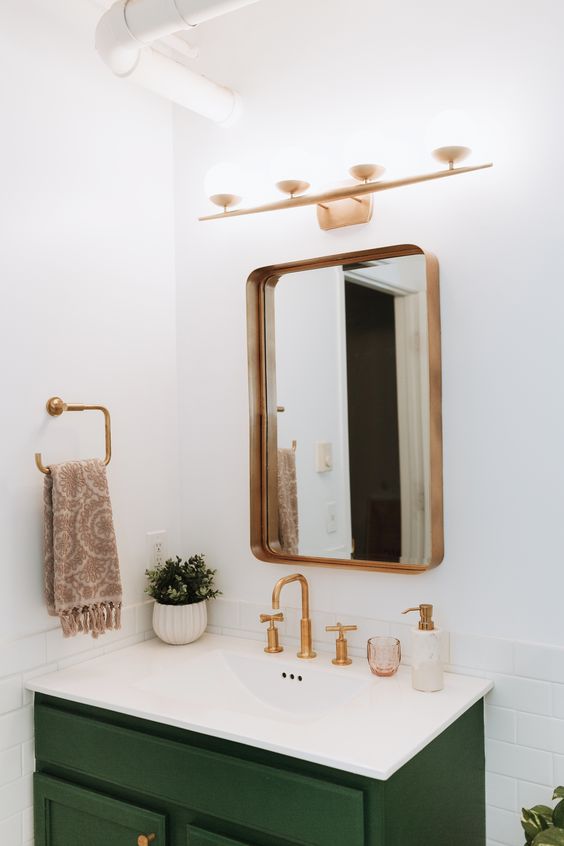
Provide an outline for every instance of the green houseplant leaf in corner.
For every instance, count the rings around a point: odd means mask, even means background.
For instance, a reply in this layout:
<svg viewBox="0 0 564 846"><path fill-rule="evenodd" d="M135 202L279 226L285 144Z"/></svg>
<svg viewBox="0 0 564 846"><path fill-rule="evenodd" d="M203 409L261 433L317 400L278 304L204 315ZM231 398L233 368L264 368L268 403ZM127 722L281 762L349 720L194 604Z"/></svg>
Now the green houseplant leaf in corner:
<svg viewBox="0 0 564 846"><path fill-rule="evenodd" d="M521 823L525 833L526 841L525 846L564 846L564 787L560 786L555 789L552 798L560 800L554 808L542 805L538 805L528 809L522 808Z"/></svg>
<svg viewBox="0 0 564 846"><path fill-rule="evenodd" d="M176 645L193 642L203 634L207 624L207 601L218 596L220 592L214 585L215 570L208 569L203 554L197 554L184 561L178 556L174 559L169 559L161 566L146 570L148 584L146 591L155 601L153 613L153 628L158 637L165 642Z"/></svg>

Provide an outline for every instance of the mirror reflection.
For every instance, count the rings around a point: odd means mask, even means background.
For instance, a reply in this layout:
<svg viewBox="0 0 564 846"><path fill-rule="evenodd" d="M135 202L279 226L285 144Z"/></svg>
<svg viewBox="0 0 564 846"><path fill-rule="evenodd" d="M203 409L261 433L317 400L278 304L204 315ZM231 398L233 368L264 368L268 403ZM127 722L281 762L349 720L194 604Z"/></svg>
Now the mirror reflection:
<svg viewBox="0 0 564 846"><path fill-rule="evenodd" d="M283 274L274 287L272 314L266 322L266 343L274 353L270 358L267 387L269 408L277 411L268 417L267 433L269 525L276 526L280 553L313 558L397 563L422 565L431 563L431 515L428 299L425 255L412 254Z"/></svg>

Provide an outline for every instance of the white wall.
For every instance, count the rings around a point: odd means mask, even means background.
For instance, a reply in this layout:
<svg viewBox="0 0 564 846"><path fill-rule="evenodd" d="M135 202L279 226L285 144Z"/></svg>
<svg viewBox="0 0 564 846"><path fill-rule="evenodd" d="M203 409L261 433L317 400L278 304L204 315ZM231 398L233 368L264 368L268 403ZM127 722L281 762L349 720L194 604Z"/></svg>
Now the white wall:
<svg viewBox="0 0 564 846"><path fill-rule="evenodd" d="M171 113L168 104L113 78L93 53L93 32L99 12L88 3L63 0L4 0L0 5L0 158L2 173L0 200L0 274L2 289L0 312L0 381L3 399L0 451L0 765L0 841L11 846L31 846L33 835L32 812L33 730L31 696L22 690L27 675L41 673L142 640L151 634L150 605L143 603L146 531L167 528L171 552L178 545L178 455ZM123 627L96 640L82 636L64 641L57 621L47 616L42 595L42 476L34 466L34 451L42 451L45 462L104 454L102 419L95 413L49 418L43 406L56 393L69 402L106 403L112 414L114 456L108 471L124 588Z"/></svg>
<svg viewBox="0 0 564 846"><path fill-rule="evenodd" d="M142 601L146 560L145 533L151 529L168 528L172 550L177 546L179 474L177 468L177 435L172 143L170 105L112 77L93 51L93 34L99 11L86 2L4 0L0 5L0 158L3 175L0 208L2 303L0 310L0 367L3 400L0 451L0 517L2 589L0 593L0 641L58 626L45 612L42 594L42 476L34 466L34 451L42 451L45 462L104 454L102 416L94 412L51 418L45 412L45 400L56 393L69 402L107 404L112 414L113 458L108 470L126 603Z"/></svg>
<svg viewBox="0 0 564 846"><path fill-rule="evenodd" d="M344 280L341 268L326 268L317 270L283 275L275 290L275 323L277 403L286 409L278 415L278 447L288 447L296 440L296 465L299 523L299 554L313 556L324 555L335 558L348 558L351 552L350 482L349 478L345 312L344 307ZM316 468L316 444L320 442L329 442L332 448L333 465L331 471L319 472ZM335 529L329 533L327 528L329 502L334 505L336 516Z"/></svg>
<svg viewBox="0 0 564 846"><path fill-rule="evenodd" d="M419 601L435 602L440 622L449 630L563 644L561 611L564 457L562 430L564 393L559 389L564 348L561 326L564 298L561 249L562 181L558 171L563 62L560 40L564 9L559 0L541 0L537 4L476 0L461 20L445 0L383 4L354 0L344 8L341 0L264 1L201 30L203 68L215 78L229 80L244 96L246 113L238 126L226 132L184 112L176 111L177 212L181 389L184 475L189 481L182 509L187 546L206 550L220 572L225 595L267 605L273 581L288 569L256 562L249 551L245 279L259 265L409 241L439 256L442 288L446 555L443 565L426 575L414 576L308 569L314 607L399 621L400 609ZM484 137L474 160L495 159L494 170L376 195L374 220L365 227L321 233L311 208L202 224L195 217L207 209L202 173L217 160L236 160L259 174L265 193L274 194L268 164L278 144L301 143L318 160L328 158L335 180L343 176L342 140L350 129L380 130L397 174L435 169L424 149L425 126L432 115L451 106L464 108L475 120Z"/></svg>

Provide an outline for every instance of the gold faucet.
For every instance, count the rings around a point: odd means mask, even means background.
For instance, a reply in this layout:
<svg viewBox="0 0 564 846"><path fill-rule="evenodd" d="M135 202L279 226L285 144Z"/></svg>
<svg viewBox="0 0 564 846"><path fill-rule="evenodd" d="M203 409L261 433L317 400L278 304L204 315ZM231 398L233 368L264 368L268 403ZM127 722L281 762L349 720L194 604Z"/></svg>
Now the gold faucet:
<svg viewBox="0 0 564 846"><path fill-rule="evenodd" d="M308 583L305 577L301 574L297 573L289 576L283 577L277 581L274 587L272 597L272 609L279 610L279 600L281 591L284 586L295 581L299 581L301 585L302 608L300 626L301 637L300 650L297 654L298 658L308 659L315 658L316 654L312 647L312 640L311 621L309 615L309 592Z"/></svg>

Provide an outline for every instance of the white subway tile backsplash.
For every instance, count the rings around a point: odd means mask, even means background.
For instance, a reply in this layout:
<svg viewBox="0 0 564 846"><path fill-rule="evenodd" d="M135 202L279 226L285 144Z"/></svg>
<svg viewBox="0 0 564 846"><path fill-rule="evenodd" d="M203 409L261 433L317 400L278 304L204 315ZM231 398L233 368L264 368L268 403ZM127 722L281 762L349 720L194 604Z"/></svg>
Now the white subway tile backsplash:
<svg viewBox="0 0 564 846"><path fill-rule="evenodd" d="M22 776L21 746L17 745L0 751L0 786L4 785L9 782L16 780Z"/></svg>
<svg viewBox="0 0 564 846"><path fill-rule="evenodd" d="M392 622L390 625L390 629L389 634L394 637L400 640L402 653L402 663L406 663L411 658L411 638L413 626L408 624L404 624Z"/></svg>
<svg viewBox="0 0 564 846"><path fill-rule="evenodd" d="M528 643L515 643L515 673L520 676L560 683L564 683L564 648Z"/></svg>
<svg viewBox="0 0 564 846"><path fill-rule="evenodd" d="M489 806L487 809L486 819L488 836L494 840L505 846L515 846L522 843L524 839L523 830L521 826L519 814Z"/></svg>
<svg viewBox="0 0 564 846"><path fill-rule="evenodd" d="M499 808L511 811L516 811L518 806L517 793L518 786L517 781L512 778L493 773L487 773L486 778L486 795L488 804Z"/></svg>
<svg viewBox="0 0 564 846"><path fill-rule="evenodd" d="M45 634L31 636L0 645L0 678L30 670L45 664L46 658L46 645Z"/></svg>
<svg viewBox="0 0 564 846"><path fill-rule="evenodd" d="M564 756L554 755L554 773L553 777L551 781L555 786L564 786Z"/></svg>
<svg viewBox="0 0 564 846"><path fill-rule="evenodd" d="M10 816L16 813L21 812L33 805L32 776L24 776L3 786L0 790L0 809L8 812L5 816Z"/></svg>
<svg viewBox="0 0 564 846"><path fill-rule="evenodd" d="M553 792L553 785L542 785L526 781L518 781L518 804L519 812L523 807L528 808L539 804L550 805Z"/></svg>
<svg viewBox="0 0 564 846"><path fill-rule="evenodd" d="M46 664L33 670L23 674L22 678L23 692L23 706L33 703L33 693L25 689L25 682L29 679L48 674L57 670L59 666L55 663Z"/></svg>
<svg viewBox="0 0 564 846"><path fill-rule="evenodd" d="M136 605L136 633L143 633L152 630L152 620L154 604L153 600Z"/></svg>
<svg viewBox="0 0 564 846"><path fill-rule="evenodd" d="M251 632L240 629L221 628L221 634L228 637L234 637L245 638L266 644L266 635L262 632Z"/></svg>
<svg viewBox="0 0 564 846"><path fill-rule="evenodd" d="M516 738L516 712L511 710L489 705L485 705L485 733L488 738L514 743Z"/></svg>
<svg viewBox="0 0 564 846"><path fill-rule="evenodd" d="M133 646L145 640L145 633L137 633L116 641L109 643L103 647L102 652L106 654Z"/></svg>
<svg viewBox="0 0 564 846"><path fill-rule="evenodd" d="M453 664L483 670L488 670L494 672L511 674L513 670L513 643L508 640L460 634L451 634L451 660Z"/></svg>
<svg viewBox="0 0 564 846"><path fill-rule="evenodd" d="M21 707L23 703L23 688L21 675L16 675L0 681L0 715Z"/></svg>
<svg viewBox="0 0 564 846"><path fill-rule="evenodd" d="M390 624L384 621L375 620L370 618L358 617L343 614L339 614L334 618L345 625L355 625L358 627L357 631L350 631L345 634L350 646L359 649L365 654L368 639L372 637L390 635Z"/></svg>
<svg viewBox="0 0 564 846"><path fill-rule="evenodd" d="M564 685L554 684L552 687L552 712L553 716L564 719Z"/></svg>
<svg viewBox="0 0 564 846"><path fill-rule="evenodd" d="M56 669L64 669L86 661L103 655L105 651L101 646L97 648L92 648L87 651L83 651L58 661L56 665Z"/></svg>
<svg viewBox="0 0 564 846"><path fill-rule="evenodd" d="M312 634L315 648L321 648L322 643L325 647L332 645L337 636L336 632L328 632L325 630L327 626L335 626L337 621L346 624L347 620L342 620L334 613L319 611L316 610L311 612L312 628ZM300 633L299 620L296 628L286 628L287 634L299 636ZM349 631L346 636L354 633Z"/></svg>
<svg viewBox="0 0 564 846"><path fill-rule="evenodd" d="M517 720L517 743L521 745L544 750L555 753L564 754L564 720L557 719L529 714L519 713Z"/></svg>
<svg viewBox="0 0 564 846"><path fill-rule="evenodd" d="M45 634L47 654L46 662L60 662L79 654L91 650L102 649L116 642L121 641L136 634L136 608L132 606L122 609L121 622L121 629L117 631L110 631L94 639L91 635L80 634L74 637L65 638L60 628L53 629Z"/></svg>
<svg viewBox="0 0 564 846"><path fill-rule="evenodd" d="M239 626L231 626L227 624L220 624L225 628L234 629L239 628L243 631L250 632L262 632L269 624L260 622L260 614L264 613L268 614L271 613L268 601L262 605L246 602L239 602ZM277 624L281 633L284 629L282 623ZM281 608L283 612L287 609Z"/></svg>
<svg viewBox="0 0 564 846"><path fill-rule="evenodd" d="M221 628L238 628L240 624L239 619L239 602L220 598L215 599L215 600L208 602L207 608L208 618L208 622L212 625ZM264 609L263 613L268 613L268 609Z"/></svg>
<svg viewBox="0 0 564 846"><path fill-rule="evenodd" d="M21 846L22 842L22 814L17 814L1 821L0 817L0 843L5 844L8 846Z"/></svg>
<svg viewBox="0 0 564 846"><path fill-rule="evenodd" d="M33 808L26 808L22 814L22 838L24 846L33 841L34 834L33 819Z"/></svg>
<svg viewBox="0 0 564 846"><path fill-rule="evenodd" d="M33 773L35 769L34 743L32 739L22 744L21 751L22 773L24 776Z"/></svg>
<svg viewBox="0 0 564 846"><path fill-rule="evenodd" d="M488 694L487 700L488 704L543 715L551 715L551 687L549 683L522 678L497 674L493 676L495 688Z"/></svg>
<svg viewBox="0 0 564 846"><path fill-rule="evenodd" d="M552 756L547 752L498 741L487 739L486 744L487 771L523 780L527 780L543 784L550 783L552 776Z"/></svg>
<svg viewBox="0 0 564 846"><path fill-rule="evenodd" d="M29 740L33 737L33 719L31 706L27 706L23 708L0 717L0 749L6 749Z"/></svg>

